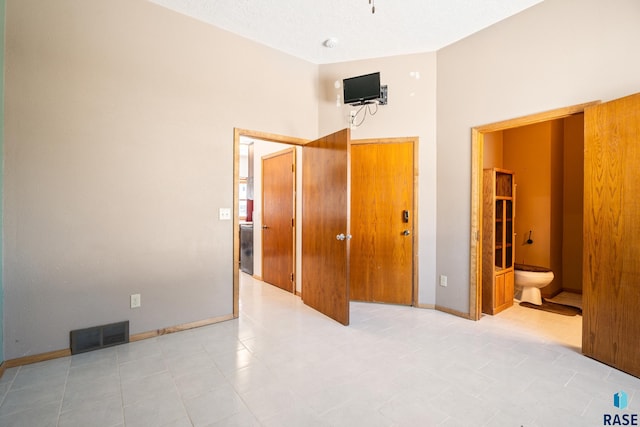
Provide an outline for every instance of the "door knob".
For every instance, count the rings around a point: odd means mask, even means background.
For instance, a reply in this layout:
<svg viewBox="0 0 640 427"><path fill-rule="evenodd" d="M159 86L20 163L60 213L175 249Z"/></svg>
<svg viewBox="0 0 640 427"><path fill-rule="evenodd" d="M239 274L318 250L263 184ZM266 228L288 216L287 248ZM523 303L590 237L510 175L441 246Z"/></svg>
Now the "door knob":
<svg viewBox="0 0 640 427"><path fill-rule="evenodd" d="M342 241L346 239L346 238L345 234L341 233L336 236L336 238L337 240Z"/></svg>
<svg viewBox="0 0 640 427"><path fill-rule="evenodd" d="M409 236L411 234L410 230L406 229L405 229L402 234L405 236Z"/></svg>
<svg viewBox="0 0 640 427"><path fill-rule="evenodd" d="M262 228L263 229L267 229L270 228L266 225L263 225Z"/></svg>

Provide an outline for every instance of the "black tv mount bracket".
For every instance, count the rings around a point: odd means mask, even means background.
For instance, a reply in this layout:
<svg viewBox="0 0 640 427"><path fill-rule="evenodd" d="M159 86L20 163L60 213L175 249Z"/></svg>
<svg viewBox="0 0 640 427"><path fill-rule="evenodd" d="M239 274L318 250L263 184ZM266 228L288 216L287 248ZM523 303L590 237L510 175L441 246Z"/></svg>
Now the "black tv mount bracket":
<svg viewBox="0 0 640 427"><path fill-rule="evenodd" d="M386 85L381 85L380 90L380 96L377 101L379 105L387 105L388 101L388 86Z"/></svg>

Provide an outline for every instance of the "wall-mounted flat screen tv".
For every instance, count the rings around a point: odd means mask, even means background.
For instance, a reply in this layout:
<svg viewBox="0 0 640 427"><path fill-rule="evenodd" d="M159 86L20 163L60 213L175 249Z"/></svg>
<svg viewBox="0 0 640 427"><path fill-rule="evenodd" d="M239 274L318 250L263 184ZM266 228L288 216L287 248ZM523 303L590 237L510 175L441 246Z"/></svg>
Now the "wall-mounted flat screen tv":
<svg viewBox="0 0 640 427"><path fill-rule="evenodd" d="M362 104L368 101L374 100L380 98L380 73L378 72L368 74L344 79L343 81L344 99L344 103L353 105Z"/></svg>

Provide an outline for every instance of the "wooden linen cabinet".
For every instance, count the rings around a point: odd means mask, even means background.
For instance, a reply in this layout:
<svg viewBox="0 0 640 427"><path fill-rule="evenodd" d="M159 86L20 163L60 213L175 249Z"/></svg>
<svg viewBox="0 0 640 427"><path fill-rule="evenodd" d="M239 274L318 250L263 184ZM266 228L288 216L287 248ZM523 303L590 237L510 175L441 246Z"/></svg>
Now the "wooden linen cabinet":
<svg viewBox="0 0 640 427"><path fill-rule="evenodd" d="M487 314L494 315L513 305L514 291L514 244L515 193L514 176L512 171L495 168L483 170L483 209L482 216L483 220L482 247L482 311Z"/></svg>

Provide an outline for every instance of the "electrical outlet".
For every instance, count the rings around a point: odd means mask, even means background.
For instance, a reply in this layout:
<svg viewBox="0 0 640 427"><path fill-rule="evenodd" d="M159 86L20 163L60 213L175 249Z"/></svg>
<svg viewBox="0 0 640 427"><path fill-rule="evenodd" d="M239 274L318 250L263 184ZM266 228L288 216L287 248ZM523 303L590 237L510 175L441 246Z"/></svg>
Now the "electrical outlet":
<svg viewBox="0 0 640 427"><path fill-rule="evenodd" d="M447 287L447 283L448 279L446 275L440 275L440 286L445 287Z"/></svg>
<svg viewBox="0 0 640 427"><path fill-rule="evenodd" d="M231 209L229 208L220 208L219 211L219 220L230 220L231 218Z"/></svg>
<svg viewBox="0 0 640 427"><path fill-rule="evenodd" d="M349 114L349 125L352 130L356 128L357 127L355 122L356 120L356 115L357 111L355 110L351 110Z"/></svg>
<svg viewBox="0 0 640 427"><path fill-rule="evenodd" d="M139 294L131 294L130 297L130 308L139 308L141 305L141 295Z"/></svg>

